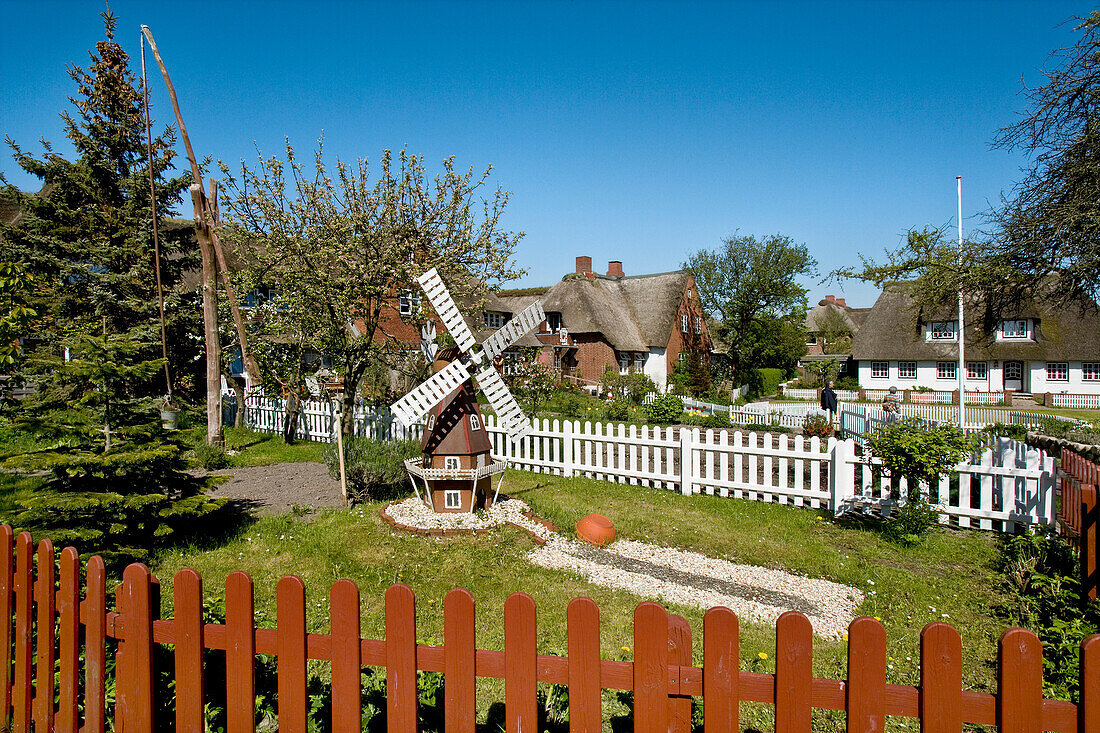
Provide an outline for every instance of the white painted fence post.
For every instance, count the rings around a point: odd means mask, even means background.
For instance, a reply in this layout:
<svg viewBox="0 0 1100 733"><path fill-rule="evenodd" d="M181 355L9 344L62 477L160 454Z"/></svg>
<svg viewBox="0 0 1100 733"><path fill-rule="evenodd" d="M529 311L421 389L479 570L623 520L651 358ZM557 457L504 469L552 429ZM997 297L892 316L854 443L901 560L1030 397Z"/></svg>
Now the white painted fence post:
<svg viewBox="0 0 1100 733"><path fill-rule="evenodd" d="M567 419L562 422L563 434L563 477L572 477L575 475L574 462L574 437L573 439L574 426L573 421Z"/></svg>
<svg viewBox="0 0 1100 733"><path fill-rule="evenodd" d="M850 459L854 457L854 442L850 439L842 439L835 442L830 451L829 489L831 506L835 516L839 516L848 506L851 499L854 495L854 466Z"/></svg>
<svg viewBox="0 0 1100 733"><path fill-rule="evenodd" d="M682 495L690 495L693 493L692 480L692 458L693 444L691 430L685 427L679 428L680 446L680 486Z"/></svg>

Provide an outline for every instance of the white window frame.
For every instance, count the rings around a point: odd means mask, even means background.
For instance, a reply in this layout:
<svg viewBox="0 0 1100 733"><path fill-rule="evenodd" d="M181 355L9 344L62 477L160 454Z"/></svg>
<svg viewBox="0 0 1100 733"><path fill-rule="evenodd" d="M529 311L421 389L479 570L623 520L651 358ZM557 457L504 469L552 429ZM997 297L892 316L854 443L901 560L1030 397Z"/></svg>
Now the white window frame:
<svg viewBox="0 0 1100 733"><path fill-rule="evenodd" d="M984 381L988 379L988 366L987 362L981 361L966 361L967 376L967 380L978 381Z"/></svg>
<svg viewBox="0 0 1100 733"><path fill-rule="evenodd" d="M957 363L952 361L941 361L937 363L937 380L957 380Z"/></svg>
<svg viewBox="0 0 1100 733"><path fill-rule="evenodd" d="M434 429L435 423L435 417L436 417L434 413L429 413L425 430L430 433Z"/></svg>
<svg viewBox="0 0 1100 733"><path fill-rule="evenodd" d="M1001 338L1005 340L1025 340L1029 338L1030 326L1028 319L1013 319L1011 320L1005 320L1001 322ZM1010 323L1013 327L1012 330L1009 329ZM1018 329L1022 325L1022 332Z"/></svg>
<svg viewBox="0 0 1100 733"><path fill-rule="evenodd" d="M1046 380L1049 382L1069 382L1069 369L1068 362L1046 362Z"/></svg>
<svg viewBox="0 0 1100 733"><path fill-rule="evenodd" d="M890 361L871 361L871 378L876 379L890 379ZM883 371L883 365L885 366Z"/></svg>
<svg viewBox="0 0 1100 733"><path fill-rule="evenodd" d="M481 428L481 424L478 415L474 414L470 414L470 430L478 430Z"/></svg>
<svg viewBox="0 0 1100 733"><path fill-rule="evenodd" d="M686 314L681 314L681 333L689 333L689 316Z"/></svg>
<svg viewBox="0 0 1100 733"><path fill-rule="evenodd" d="M913 361L898 361L898 379L917 379L917 362Z"/></svg>
<svg viewBox="0 0 1100 733"><path fill-rule="evenodd" d="M486 311L484 314L484 324L486 328L500 329L504 324L504 315L496 312Z"/></svg>
<svg viewBox="0 0 1100 733"><path fill-rule="evenodd" d="M702 316L695 316L694 319L695 332L698 334L701 334L703 329L702 326Z"/></svg>
<svg viewBox="0 0 1100 733"><path fill-rule="evenodd" d="M646 354L643 352L635 352L633 356L633 365L636 371L643 372L646 359Z"/></svg>
<svg viewBox="0 0 1100 733"><path fill-rule="evenodd" d="M805 342L808 345L817 345L817 337L815 333L808 333Z"/></svg>
<svg viewBox="0 0 1100 733"><path fill-rule="evenodd" d="M620 374L625 374L629 373L631 362L631 358L629 354L625 352L618 352L617 358Z"/></svg>
<svg viewBox="0 0 1100 733"><path fill-rule="evenodd" d="M459 490L455 489L448 489L444 491L444 500L445 508L452 509L456 509L461 508L461 495Z"/></svg>
<svg viewBox="0 0 1100 733"><path fill-rule="evenodd" d="M1082 380L1090 382L1100 381L1100 362L1083 362L1082 367Z"/></svg>
<svg viewBox="0 0 1100 733"><path fill-rule="evenodd" d="M562 368L562 349L554 349L554 366L557 370Z"/></svg>
<svg viewBox="0 0 1100 733"><path fill-rule="evenodd" d="M560 312L548 312L546 315L546 320L548 331L551 333L558 333L564 326L562 315Z"/></svg>
<svg viewBox="0 0 1100 733"><path fill-rule="evenodd" d="M929 322L929 339L935 341L951 341L956 340L957 334L957 326L955 321L945 321L941 322Z"/></svg>
<svg viewBox="0 0 1100 733"><path fill-rule="evenodd" d="M419 310L420 302L420 295L410 290L406 290L400 295L399 302L399 314L402 316L411 316L414 312Z"/></svg>
<svg viewBox="0 0 1100 733"><path fill-rule="evenodd" d="M444 456L444 470L453 471L461 470L461 461L459 456Z"/></svg>

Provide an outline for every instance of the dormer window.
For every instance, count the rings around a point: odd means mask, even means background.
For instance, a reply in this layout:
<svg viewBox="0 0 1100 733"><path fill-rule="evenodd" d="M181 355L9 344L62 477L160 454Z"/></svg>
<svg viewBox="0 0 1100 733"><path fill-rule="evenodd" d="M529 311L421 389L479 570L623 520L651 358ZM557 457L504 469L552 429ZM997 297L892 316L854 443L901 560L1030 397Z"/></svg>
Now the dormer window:
<svg viewBox="0 0 1100 733"><path fill-rule="evenodd" d="M484 324L486 328L500 329L504 324L504 318L503 314L494 312L484 312Z"/></svg>
<svg viewBox="0 0 1100 733"><path fill-rule="evenodd" d="M546 314L546 319L548 327L550 333L556 333L563 327L562 316L561 312L551 312Z"/></svg>
<svg viewBox="0 0 1100 733"><path fill-rule="evenodd" d="M931 322L929 326L930 339L934 341L951 341L956 339L956 321L946 321L944 322Z"/></svg>
<svg viewBox="0 0 1100 733"><path fill-rule="evenodd" d="M430 433L434 429L435 423L435 413L429 415L427 421L426 427L426 431Z"/></svg>
<svg viewBox="0 0 1100 733"><path fill-rule="evenodd" d="M478 430L481 428L481 424L478 415L474 414L470 414L470 430Z"/></svg>
<svg viewBox="0 0 1100 733"><path fill-rule="evenodd" d="M415 294L411 291L406 291L400 295L399 306L399 312L401 316L410 316L419 309L420 302L420 298L419 294Z"/></svg>
<svg viewBox="0 0 1100 733"><path fill-rule="evenodd" d="M1000 332L1001 338L1007 340L1024 340L1029 338L1029 321L1025 319L1019 319L1015 320L1008 320L1002 321Z"/></svg>

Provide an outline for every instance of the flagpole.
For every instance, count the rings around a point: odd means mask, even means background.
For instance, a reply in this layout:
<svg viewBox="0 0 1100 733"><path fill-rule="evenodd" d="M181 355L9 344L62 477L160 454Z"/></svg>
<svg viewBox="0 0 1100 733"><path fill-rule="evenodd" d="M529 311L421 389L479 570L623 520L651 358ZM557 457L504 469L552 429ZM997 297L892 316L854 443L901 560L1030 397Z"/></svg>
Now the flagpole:
<svg viewBox="0 0 1100 733"><path fill-rule="evenodd" d="M958 208L957 218L958 230L958 265L959 269L958 318L958 394L959 416L959 429L965 429L965 381L966 377L965 364L965 350L964 303L962 277L963 257L962 220L961 177L956 175Z"/></svg>

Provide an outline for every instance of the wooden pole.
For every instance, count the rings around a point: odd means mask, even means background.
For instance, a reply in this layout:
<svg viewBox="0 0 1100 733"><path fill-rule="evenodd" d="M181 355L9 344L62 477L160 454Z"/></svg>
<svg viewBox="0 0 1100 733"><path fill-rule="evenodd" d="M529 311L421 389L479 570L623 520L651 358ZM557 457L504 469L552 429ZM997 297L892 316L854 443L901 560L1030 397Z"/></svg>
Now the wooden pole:
<svg viewBox="0 0 1100 733"><path fill-rule="evenodd" d="M202 259L202 282L201 287L206 357L207 445L224 445L221 408L221 374L220 367L221 357L220 340L218 336L218 303L216 274L216 266L202 209L202 190L200 184L194 183L189 186L194 206L196 232Z"/></svg>

